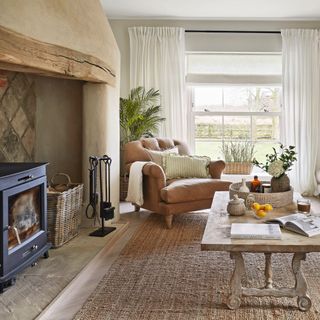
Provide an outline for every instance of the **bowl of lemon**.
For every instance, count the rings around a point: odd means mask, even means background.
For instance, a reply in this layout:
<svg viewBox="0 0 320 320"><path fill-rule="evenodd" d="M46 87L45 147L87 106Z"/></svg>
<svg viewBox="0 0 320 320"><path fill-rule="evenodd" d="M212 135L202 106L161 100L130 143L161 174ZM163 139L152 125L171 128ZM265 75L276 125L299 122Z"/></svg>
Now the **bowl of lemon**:
<svg viewBox="0 0 320 320"><path fill-rule="evenodd" d="M254 202L251 207L254 213L254 216L259 219L261 219L267 216L267 213L273 210L273 209L272 205L267 203L268 204L259 204L258 202Z"/></svg>

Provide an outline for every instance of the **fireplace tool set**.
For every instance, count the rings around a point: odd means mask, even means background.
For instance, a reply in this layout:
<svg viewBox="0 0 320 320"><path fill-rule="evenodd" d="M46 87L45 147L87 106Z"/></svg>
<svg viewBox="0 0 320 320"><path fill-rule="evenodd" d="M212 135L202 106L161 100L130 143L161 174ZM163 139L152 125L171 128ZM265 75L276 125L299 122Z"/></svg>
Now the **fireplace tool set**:
<svg viewBox="0 0 320 320"><path fill-rule="evenodd" d="M104 220L109 220L114 218L114 209L115 209L112 205L110 195L110 170L112 159L106 155L101 156L103 157L94 156L90 156L89 159L90 168L89 169L89 203L86 209L86 215L88 219L94 219L94 223L101 221L101 228L91 233L90 232L90 236L103 237L116 229L115 227L104 227ZM99 194L97 188L97 180L99 180ZM97 207L99 201L99 214L98 216Z"/></svg>

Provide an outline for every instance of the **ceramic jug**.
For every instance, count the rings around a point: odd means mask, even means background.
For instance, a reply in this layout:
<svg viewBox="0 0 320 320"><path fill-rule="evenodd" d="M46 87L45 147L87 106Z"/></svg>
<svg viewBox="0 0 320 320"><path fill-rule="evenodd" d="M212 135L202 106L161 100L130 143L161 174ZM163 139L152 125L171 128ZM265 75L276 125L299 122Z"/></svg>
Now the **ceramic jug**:
<svg viewBox="0 0 320 320"><path fill-rule="evenodd" d="M239 189L239 192L250 192L250 191L246 184L246 179L244 178L242 178L242 183Z"/></svg>

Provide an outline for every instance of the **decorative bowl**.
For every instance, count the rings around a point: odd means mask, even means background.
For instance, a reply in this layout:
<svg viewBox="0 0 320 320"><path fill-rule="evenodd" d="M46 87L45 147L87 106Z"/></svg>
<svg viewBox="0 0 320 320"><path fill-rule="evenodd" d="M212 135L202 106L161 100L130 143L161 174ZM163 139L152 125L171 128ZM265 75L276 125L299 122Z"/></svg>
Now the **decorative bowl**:
<svg viewBox="0 0 320 320"><path fill-rule="evenodd" d="M238 182L239 183L234 183L230 185L229 190L229 198L232 199L234 195L238 195L238 197L243 199L246 201L247 196L250 194L254 195L255 201L261 204L265 204L267 203L272 204L273 208L277 208L286 206L292 203L293 201L293 189L294 188L290 187L290 190L285 192L267 193L244 192L240 192L239 189L240 188L242 183ZM250 189L250 182L246 182L247 185ZM264 183L266 182L261 182Z"/></svg>

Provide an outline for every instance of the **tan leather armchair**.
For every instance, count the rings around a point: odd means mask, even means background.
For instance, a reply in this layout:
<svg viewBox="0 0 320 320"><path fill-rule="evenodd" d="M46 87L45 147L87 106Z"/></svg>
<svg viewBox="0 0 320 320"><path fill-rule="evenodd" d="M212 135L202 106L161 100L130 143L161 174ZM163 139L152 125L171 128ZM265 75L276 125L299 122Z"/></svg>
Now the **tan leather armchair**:
<svg viewBox="0 0 320 320"><path fill-rule="evenodd" d="M127 143L124 147L124 159L127 173L129 173L131 164L136 161L151 161L143 167L143 189L144 201L142 208L164 215L165 221L168 228L172 228L172 223L173 215L198 210L210 208L215 191L227 191L231 182L220 180L221 174L225 166L224 161L211 161L209 167L211 178L191 178L175 179L167 180L162 167L152 162L149 154L145 149L161 151L177 147L180 155L189 155L189 147L184 143L176 140L155 138L145 138L138 141L134 141ZM141 208L136 205L137 212Z"/></svg>

